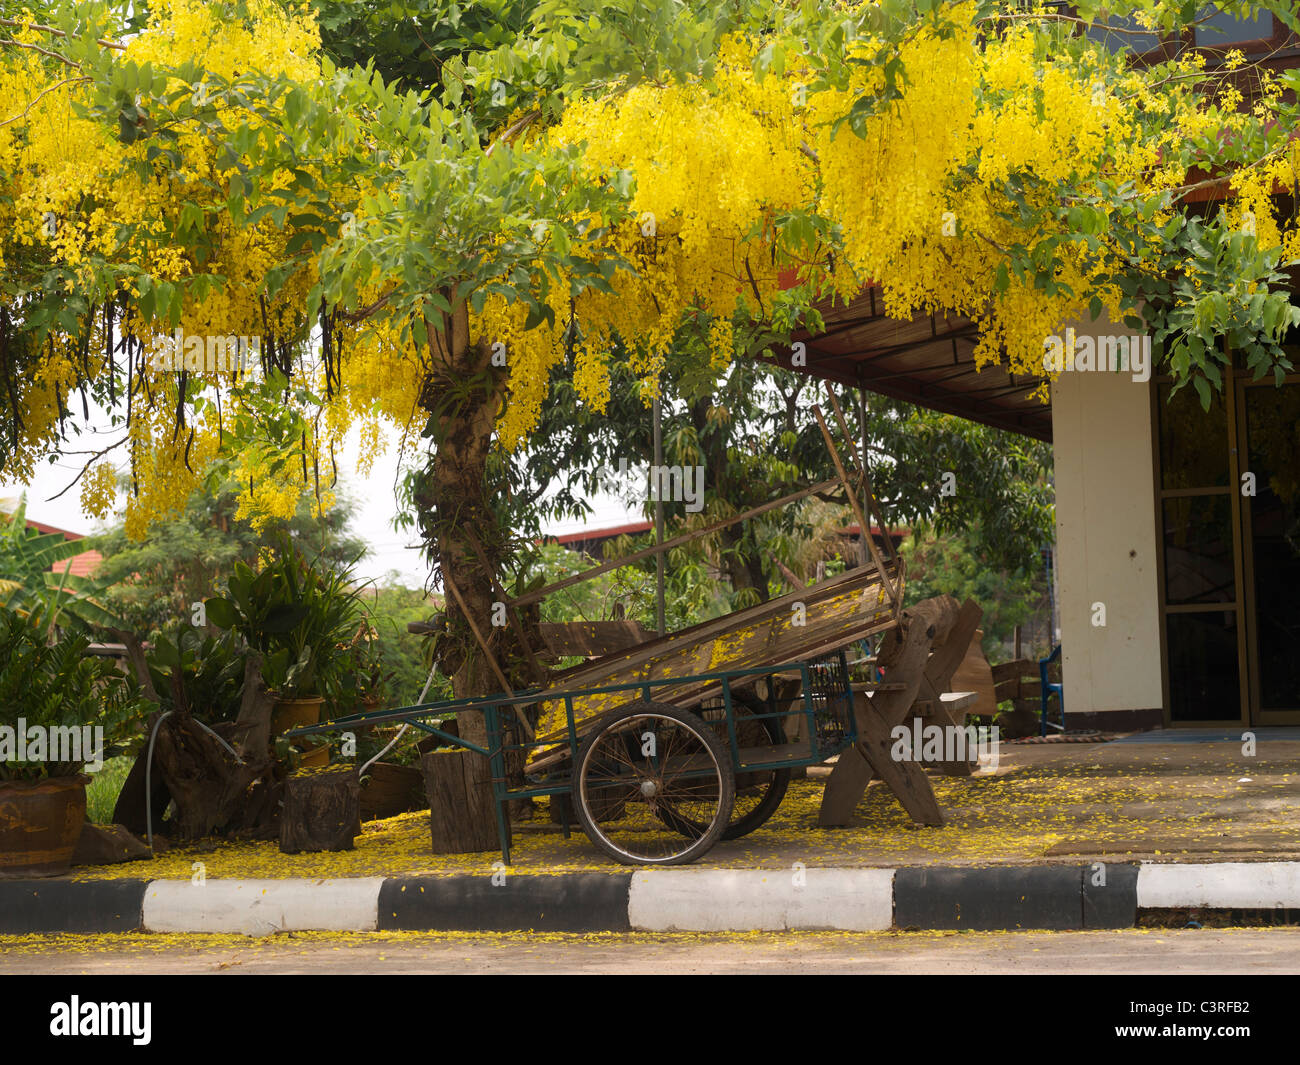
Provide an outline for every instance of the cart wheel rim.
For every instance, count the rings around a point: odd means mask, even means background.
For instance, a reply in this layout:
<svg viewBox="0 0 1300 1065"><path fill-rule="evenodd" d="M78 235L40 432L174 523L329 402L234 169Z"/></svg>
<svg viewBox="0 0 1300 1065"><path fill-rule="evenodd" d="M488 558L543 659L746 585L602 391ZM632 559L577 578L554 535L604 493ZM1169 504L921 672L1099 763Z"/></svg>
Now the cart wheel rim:
<svg viewBox="0 0 1300 1065"><path fill-rule="evenodd" d="M692 860L707 851L726 828L734 795L734 781L728 756L710 729L688 712L666 706L662 711L648 710L619 716L594 733L581 752L575 780L575 808L589 838L620 861L633 864L676 864ZM685 836L672 828L668 822L689 820L698 829Z"/></svg>

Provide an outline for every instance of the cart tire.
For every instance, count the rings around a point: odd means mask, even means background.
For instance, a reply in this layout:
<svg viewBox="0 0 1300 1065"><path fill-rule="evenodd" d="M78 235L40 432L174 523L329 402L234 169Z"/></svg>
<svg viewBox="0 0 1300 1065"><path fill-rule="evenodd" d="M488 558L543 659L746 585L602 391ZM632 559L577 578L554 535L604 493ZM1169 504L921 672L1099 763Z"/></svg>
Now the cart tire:
<svg viewBox="0 0 1300 1065"><path fill-rule="evenodd" d="M729 752L714 730L693 713L663 703L637 701L601 717L579 748L572 781L572 801L577 818L591 841L616 860L625 864L670 865L689 863L706 853L727 829L734 798L734 777ZM670 821L692 826L684 832L670 826ZM611 819L608 812L617 809L617 816Z"/></svg>
<svg viewBox="0 0 1300 1065"><path fill-rule="evenodd" d="M786 793L793 774L790 769L741 772L736 774L736 795L730 820L721 837L725 840L734 840L747 835L763 825L776 812ZM779 718L758 718L758 714L766 713L766 708L760 699L748 692L732 692L733 705L753 714L747 725L752 731L762 730L767 742L775 746L785 745L786 737ZM720 709L701 706L692 709L718 734L724 746L728 745L725 717L711 718L712 712ZM698 826L668 820L671 828L688 833L698 830ZM741 802L746 792L753 789L761 789L757 803ZM757 737L742 737L739 746L758 746ZM738 728L744 718L737 713Z"/></svg>

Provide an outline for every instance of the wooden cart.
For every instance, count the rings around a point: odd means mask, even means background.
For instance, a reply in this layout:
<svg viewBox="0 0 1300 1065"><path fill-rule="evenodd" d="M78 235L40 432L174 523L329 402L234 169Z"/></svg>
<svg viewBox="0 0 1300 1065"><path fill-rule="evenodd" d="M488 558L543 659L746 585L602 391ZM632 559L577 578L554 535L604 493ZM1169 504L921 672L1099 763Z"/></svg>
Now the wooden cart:
<svg viewBox="0 0 1300 1065"><path fill-rule="evenodd" d="M503 861L510 861L509 802L526 797L554 796L567 834L570 811L594 844L619 862L653 865L680 864L698 859L720 839L734 839L756 829L776 811L796 767L820 764L859 745L865 703L876 694L889 704L911 704L921 684L934 629L931 624L920 655L915 640L894 640L906 653L890 668L886 683L852 682L846 651L870 636L899 630L903 587L902 560L883 557L872 536L868 517L879 513L861 466L856 492L819 411L815 412L868 549L866 563L805 589L578 665L540 687L513 692L477 628L470 624L503 683L503 692L350 716L289 735L403 721L489 759ZM521 631L515 609L561 588L837 484L833 480L506 602L511 622ZM467 712L484 713L488 743L483 747L443 731L433 720ZM843 773L831 793L839 805L871 775ZM786 725L797 721L800 739L788 739ZM864 745L850 767L873 757Z"/></svg>

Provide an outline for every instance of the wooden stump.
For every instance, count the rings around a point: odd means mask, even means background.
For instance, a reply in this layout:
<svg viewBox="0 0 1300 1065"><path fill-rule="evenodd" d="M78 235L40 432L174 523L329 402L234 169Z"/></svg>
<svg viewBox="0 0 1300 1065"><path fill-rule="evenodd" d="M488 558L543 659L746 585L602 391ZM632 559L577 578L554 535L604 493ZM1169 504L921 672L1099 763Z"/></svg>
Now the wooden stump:
<svg viewBox="0 0 1300 1065"><path fill-rule="evenodd" d="M490 765L487 757L470 751L433 751L423 756L422 767L430 809L432 848L434 853L472 853L495 850L501 847L497 832L496 808L492 790ZM509 839L509 823L507 818L507 843Z"/></svg>
<svg viewBox="0 0 1300 1065"><path fill-rule="evenodd" d="M402 813L421 809L428 805L421 770L415 767L382 762L376 762L369 768L367 780L361 785L360 800L362 821L368 821L392 817Z"/></svg>
<svg viewBox="0 0 1300 1065"><path fill-rule="evenodd" d="M317 769L300 770L285 779L284 806L280 821L280 851L290 853L353 850L355 836L360 833L360 785L355 766L340 765Z"/></svg>

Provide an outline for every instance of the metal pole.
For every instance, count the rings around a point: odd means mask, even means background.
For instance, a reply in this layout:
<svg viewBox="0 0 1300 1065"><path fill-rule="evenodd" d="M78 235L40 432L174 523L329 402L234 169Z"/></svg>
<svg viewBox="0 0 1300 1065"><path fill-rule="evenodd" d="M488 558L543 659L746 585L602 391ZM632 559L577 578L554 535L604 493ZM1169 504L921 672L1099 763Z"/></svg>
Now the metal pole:
<svg viewBox="0 0 1300 1065"><path fill-rule="evenodd" d="M664 539L664 514L661 487L664 481L661 472L663 464L661 429L661 406L660 399L657 395L653 402L653 444L655 469L651 480L655 487L655 524L656 546L661 545ZM656 556L657 631L659 636L666 636L665 605L665 569L664 552L659 552Z"/></svg>

